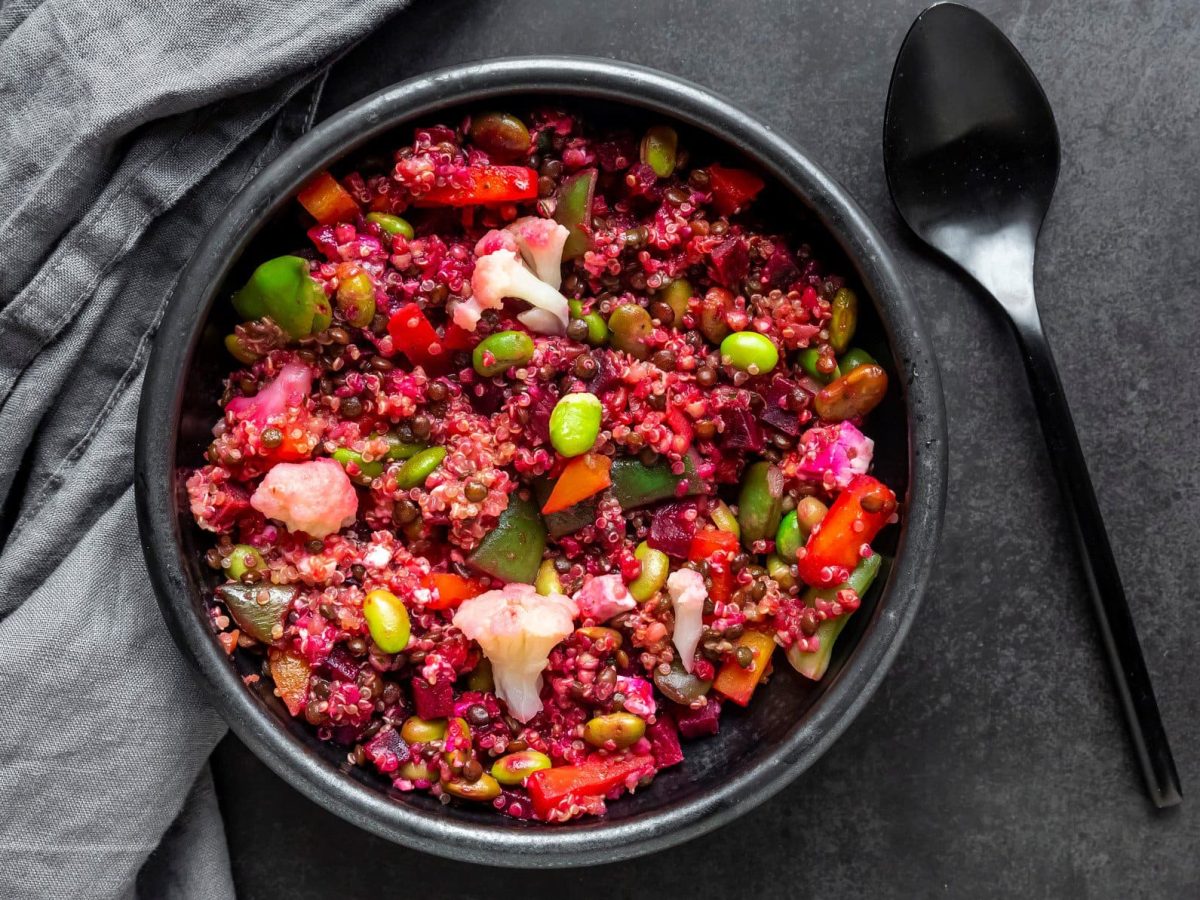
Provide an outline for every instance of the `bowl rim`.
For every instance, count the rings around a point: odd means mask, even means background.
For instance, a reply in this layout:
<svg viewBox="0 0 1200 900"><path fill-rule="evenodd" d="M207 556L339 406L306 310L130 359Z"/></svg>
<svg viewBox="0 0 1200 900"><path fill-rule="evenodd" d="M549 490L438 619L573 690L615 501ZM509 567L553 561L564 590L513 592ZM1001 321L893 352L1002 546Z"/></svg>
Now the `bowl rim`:
<svg viewBox="0 0 1200 900"><path fill-rule="evenodd" d="M141 540L150 578L170 634L201 677L221 714L241 740L278 775L333 813L384 838L450 859L500 866L550 868L612 862L670 847L709 831L756 807L796 778L834 742L871 697L892 662L918 608L939 538L947 473L945 412L937 365L917 307L889 250L860 207L825 171L766 124L711 91L674 76L632 64L577 56L537 56L489 60L448 67L387 87L340 111L299 139L233 197L184 268L154 342L140 402L135 454L137 507ZM175 507L175 457L185 378L219 285L264 220L288 200L306 178L393 127L449 107L509 94L556 94L622 103L669 116L725 139L775 177L809 207L847 257L876 306L901 377L909 443L907 511L893 568L880 600L882 610L863 633L851 659L806 717L795 724L768 758L733 773L710 791L629 819L531 831L498 821L494 826L466 823L399 804L336 770L260 708L191 604Z"/></svg>

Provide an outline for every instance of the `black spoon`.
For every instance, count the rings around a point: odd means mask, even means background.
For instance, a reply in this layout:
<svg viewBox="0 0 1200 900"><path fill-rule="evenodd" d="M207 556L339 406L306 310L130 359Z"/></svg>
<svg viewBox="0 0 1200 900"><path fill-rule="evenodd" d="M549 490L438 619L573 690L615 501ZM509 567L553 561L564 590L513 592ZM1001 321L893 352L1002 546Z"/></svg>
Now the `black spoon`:
<svg viewBox="0 0 1200 900"><path fill-rule="evenodd" d="M1173 806L1182 800L1179 780L1131 616L1063 390L1035 302L1033 277L1036 240L1057 180L1060 154L1058 134L1048 100L1030 68L1002 32L980 13L955 3L940 3L922 12L906 36L891 78L884 125L884 162L892 199L905 222L923 240L970 274L1006 311L1021 348L1041 425L1069 516L1104 645L1151 799L1159 807Z"/></svg>

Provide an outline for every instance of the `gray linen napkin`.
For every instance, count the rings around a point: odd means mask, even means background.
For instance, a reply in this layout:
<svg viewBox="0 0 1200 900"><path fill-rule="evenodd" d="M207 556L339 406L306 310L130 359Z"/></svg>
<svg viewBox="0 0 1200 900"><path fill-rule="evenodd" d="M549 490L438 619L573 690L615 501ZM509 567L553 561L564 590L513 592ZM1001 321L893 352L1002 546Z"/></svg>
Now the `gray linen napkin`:
<svg viewBox="0 0 1200 900"><path fill-rule="evenodd" d="M231 195L310 123L329 61L403 4L405 0L290 0L210 0L184 4L147 0L0 0L0 510L0 698L0 897L233 897L224 835L206 759L225 730L166 633L147 582L138 540L131 487L135 414L148 347L180 269Z"/></svg>

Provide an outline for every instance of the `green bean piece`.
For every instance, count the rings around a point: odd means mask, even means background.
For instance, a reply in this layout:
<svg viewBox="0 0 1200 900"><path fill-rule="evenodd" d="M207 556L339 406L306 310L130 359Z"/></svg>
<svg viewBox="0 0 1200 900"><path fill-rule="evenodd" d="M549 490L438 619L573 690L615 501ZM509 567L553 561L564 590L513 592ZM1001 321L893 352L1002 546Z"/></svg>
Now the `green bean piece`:
<svg viewBox="0 0 1200 900"><path fill-rule="evenodd" d="M534 583L535 591L544 596L563 593L563 586L553 560L548 559L543 561L539 567Z"/></svg>
<svg viewBox="0 0 1200 900"><path fill-rule="evenodd" d="M236 360L244 365L251 365L260 358L258 354L248 349L237 334L229 334L224 339L224 344L227 350Z"/></svg>
<svg viewBox="0 0 1200 900"><path fill-rule="evenodd" d="M827 670L835 642L850 618L848 613L821 621L817 628L818 649L814 651L801 651L797 643L787 650L788 661L800 674L813 680L820 680ZM862 598L878 574L882 564L882 555L875 553L860 562L853 571L846 583L832 588L822 589L810 588L804 595L806 606L814 606L818 597L832 602L840 591L850 587Z"/></svg>
<svg viewBox="0 0 1200 900"><path fill-rule="evenodd" d="M497 161L513 161L528 154L531 147L531 136L525 124L514 115L503 112L486 112L473 118L469 132L472 142L479 148L485 151Z"/></svg>
<svg viewBox="0 0 1200 900"><path fill-rule="evenodd" d="M376 312L376 295L373 283L367 272L360 270L349 277L342 279L337 290L336 299L338 308L343 317L350 325L361 328L370 324Z"/></svg>
<svg viewBox="0 0 1200 900"><path fill-rule="evenodd" d="M628 586L629 594L639 603L646 602L661 590L667 579L669 573L670 561L666 553L651 547L643 540L634 551L635 558L642 564L639 574Z"/></svg>
<svg viewBox="0 0 1200 900"><path fill-rule="evenodd" d="M416 716L410 716L403 724L401 728L401 737L409 744L428 743L437 740L441 740L447 735L447 719L426 720Z"/></svg>
<svg viewBox="0 0 1200 900"><path fill-rule="evenodd" d="M775 537L778 528L782 510L783 476L780 469L764 460L749 465L744 476L738 502L738 519L741 529L742 544L749 550L755 542Z"/></svg>
<svg viewBox="0 0 1200 900"><path fill-rule="evenodd" d="M492 377L502 374L512 367L524 364L530 360L534 353L534 344L532 339L527 333L519 331L503 331L490 335L477 344L473 351L473 365L476 372L486 377Z"/></svg>
<svg viewBox="0 0 1200 900"><path fill-rule="evenodd" d="M379 212L371 212L366 215L366 220L377 225L385 235L390 236L400 235L411 240L414 236L414 231L410 223L400 216Z"/></svg>
<svg viewBox="0 0 1200 900"><path fill-rule="evenodd" d="M516 786L522 784L527 777L535 772L551 768L553 761L545 754L535 750L526 750L508 754L497 759L491 769L491 774L500 784L508 786Z"/></svg>
<svg viewBox="0 0 1200 900"><path fill-rule="evenodd" d="M799 352L798 361L803 371L812 378L822 384L827 384L841 375L837 365L832 371L825 373L816 366L821 357L819 350L813 346Z"/></svg>
<svg viewBox="0 0 1200 900"><path fill-rule="evenodd" d="M362 484L370 484L372 480L382 474L384 467L383 461L376 460L369 462L364 461L361 453L348 448L337 448L332 455L333 459L349 470L351 464L355 466L356 474L351 476L352 480Z"/></svg>
<svg viewBox="0 0 1200 900"><path fill-rule="evenodd" d="M848 374L860 366L867 365L877 364L876 360L866 351L859 348L850 348L841 358L839 362L839 368L841 372Z"/></svg>
<svg viewBox="0 0 1200 900"><path fill-rule="evenodd" d="M610 345L617 349L628 353L639 359L649 358L650 350L647 341L653 330L653 322L647 310L635 303L619 305L611 314L608 323Z"/></svg>
<svg viewBox="0 0 1200 900"><path fill-rule="evenodd" d="M408 645L410 634L410 621L407 610L400 599L387 590L379 589L370 592L363 601L363 616L367 623L369 632L375 644L386 653L399 653Z"/></svg>
<svg viewBox="0 0 1200 900"><path fill-rule="evenodd" d="M780 522L775 538L776 546L776 553L784 560L790 563L796 561L798 548L803 545L803 539L798 521L797 511L793 510L785 515Z"/></svg>
<svg viewBox="0 0 1200 900"><path fill-rule="evenodd" d="M598 748L602 748L611 741L619 749L627 749L643 737L646 727L645 721L639 717L625 712L596 716L584 725L584 740Z"/></svg>
<svg viewBox="0 0 1200 900"><path fill-rule="evenodd" d="M723 500L717 500L715 505L710 510L709 515L714 524L719 530L731 533L740 538L740 527L736 517L728 505Z"/></svg>
<svg viewBox="0 0 1200 900"><path fill-rule="evenodd" d="M783 589L789 589L795 585L796 581L791 566L775 553L770 553L766 559L767 574Z"/></svg>
<svg viewBox="0 0 1200 900"><path fill-rule="evenodd" d="M591 450L600 432L603 408L599 399L593 393L570 393L559 400L552 411L549 422L549 432L551 444L564 457L578 456Z"/></svg>
<svg viewBox="0 0 1200 900"><path fill-rule="evenodd" d="M795 512L801 540L806 541L815 526L823 520L828 511L828 507L821 501L815 497L802 498L797 505Z"/></svg>
<svg viewBox="0 0 1200 900"><path fill-rule="evenodd" d="M779 355L777 347L767 336L753 331L742 331L728 335L720 345L721 358L723 363L755 375L768 373L773 370L778 363Z"/></svg>
<svg viewBox="0 0 1200 900"><path fill-rule="evenodd" d="M264 565L264 560L259 550L248 544L236 544L229 558L229 565L227 571L229 578L235 581L240 581L247 572L260 570Z"/></svg>
<svg viewBox="0 0 1200 900"><path fill-rule="evenodd" d="M830 338L830 343L836 352L840 354L846 351L855 333L857 322L858 300L854 291L846 287L842 287L836 292L831 304L831 316L829 328Z"/></svg>
<svg viewBox="0 0 1200 900"><path fill-rule="evenodd" d="M672 326L678 330L682 330L684 326L683 320L689 309L689 302L691 297L695 296L695 289L687 279L681 278L671 281L660 293L659 298L671 308L673 315Z"/></svg>
<svg viewBox="0 0 1200 900"><path fill-rule="evenodd" d="M658 178L668 178L674 171L676 166L678 137L674 129L665 125L655 125L647 131L640 144L640 161L650 166Z"/></svg>
<svg viewBox="0 0 1200 900"><path fill-rule="evenodd" d="M401 466L396 475L396 479L400 488L407 489L423 486L427 478L439 466L446 455L446 448L438 446L429 448L418 453L409 459Z"/></svg>

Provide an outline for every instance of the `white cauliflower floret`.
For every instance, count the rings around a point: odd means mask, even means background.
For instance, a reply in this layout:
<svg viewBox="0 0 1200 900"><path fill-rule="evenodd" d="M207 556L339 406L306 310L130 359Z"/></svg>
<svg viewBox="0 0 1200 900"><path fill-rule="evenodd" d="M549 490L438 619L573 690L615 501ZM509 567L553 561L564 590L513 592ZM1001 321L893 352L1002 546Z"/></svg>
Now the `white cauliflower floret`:
<svg viewBox="0 0 1200 900"><path fill-rule="evenodd" d="M541 674L547 665L550 650L572 632L578 609L572 599L560 594L541 595L530 585L514 583L464 601L454 615L453 622L469 639L476 641L491 664L496 694L506 704L511 715L524 724L541 711Z"/></svg>
<svg viewBox="0 0 1200 900"><path fill-rule="evenodd" d="M300 463L278 463L270 469L250 499L251 505L265 516L282 522L289 532L304 532L314 538L322 538L354 523L357 511L357 495L342 466L332 459L324 458Z"/></svg>
<svg viewBox="0 0 1200 900"><path fill-rule="evenodd" d="M685 669L689 673L693 670L695 652L703 631L703 610L707 594L703 577L697 571L681 569L671 573L667 580L667 590L673 602L675 621L672 639Z"/></svg>
<svg viewBox="0 0 1200 900"><path fill-rule="evenodd" d="M546 219L535 216L528 216L516 220L504 230L512 235L523 259L542 281L556 289L561 285L563 247L570 233L569 229L551 219Z"/></svg>
<svg viewBox="0 0 1200 900"><path fill-rule="evenodd" d="M632 610L636 607L636 602L630 594L620 574L612 574L589 578L575 595L574 599L583 617L602 624L620 613Z"/></svg>

